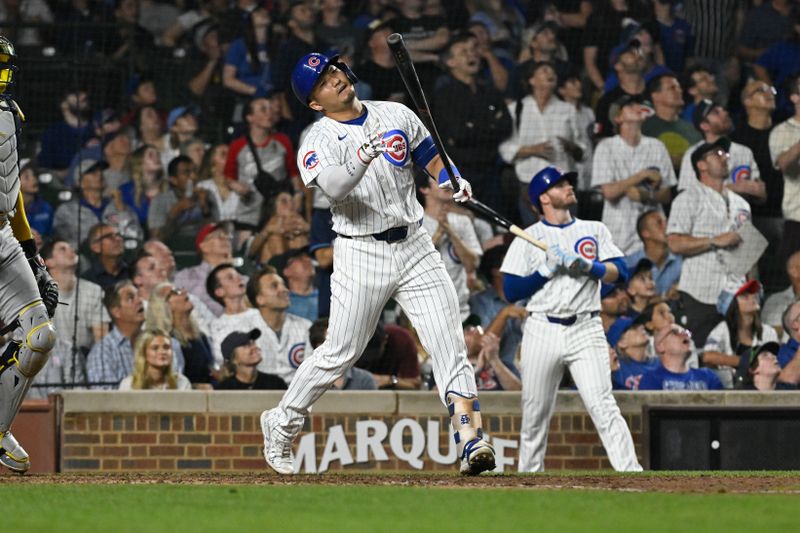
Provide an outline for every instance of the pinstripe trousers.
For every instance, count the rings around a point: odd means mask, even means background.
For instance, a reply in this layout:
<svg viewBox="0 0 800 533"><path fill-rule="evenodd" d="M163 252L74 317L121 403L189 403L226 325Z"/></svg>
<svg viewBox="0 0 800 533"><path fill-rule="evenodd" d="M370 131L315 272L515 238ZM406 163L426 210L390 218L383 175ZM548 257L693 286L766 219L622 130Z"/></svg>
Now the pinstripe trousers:
<svg viewBox="0 0 800 533"><path fill-rule="evenodd" d="M583 402L592 419L614 469L618 471L640 471L631 434L612 393L607 347L600 317L584 318L569 326L550 323L543 314L532 314L525 322L521 349L522 395L522 416L520 441L519 472L543 472L549 424L555 404L558 389L565 367L569 368Z"/></svg>
<svg viewBox="0 0 800 533"><path fill-rule="evenodd" d="M427 230L416 225L410 226L409 235L405 240L390 244L369 237L337 238L334 242L334 271L331 278L331 310L326 340L299 367L280 403L278 413L278 429L287 436L294 437L302 428L303 422L312 404L330 388L333 382L355 363L373 335L382 310L389 299L393 298L410 318L424 348L431 356L434 375L443 404L446 392L453 391L463 396L477 396L475 377L467 359L456 291L439 254L435 249Z"/></svg>

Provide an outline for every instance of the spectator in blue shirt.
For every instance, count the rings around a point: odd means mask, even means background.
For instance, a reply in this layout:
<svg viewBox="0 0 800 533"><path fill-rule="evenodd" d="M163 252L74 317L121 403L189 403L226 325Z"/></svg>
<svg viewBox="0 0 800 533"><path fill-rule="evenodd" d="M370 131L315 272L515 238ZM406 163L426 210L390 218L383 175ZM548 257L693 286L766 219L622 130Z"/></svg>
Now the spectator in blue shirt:
<svg viewBox="0 0 800 533"><path fill-rule="evenodd" d="M36 230L42 237L47 238L51 233L52 229L54 212L53 208L49 203L39 196L39 181L30 159L24 159L20 161L20 191L22 192L25 211L31 228Z"/></svg>
<svg viewBox="0 0 800 533"><path fill-rule="evenodd" d="M259 7L251 13L249 22L245 26L244 37L232 42L225 56L223 72L223 85L239 95L246 96L264 97L270 95L272 88L268 50L269 27L271 22L269 13L264 7Z"/></svg>
<svg viewBox="0 0 800 533"><path fill-rule="evenodd" d="M671 325L658 331L655 336L654 344L660 363L655 369L644 373L640 381L639 390L664 390L683 391L722 390L723 386L720 380L710 369L704 368L694 369L688 367L687 362L692 353L691 342L691 334L685 329L677 325Z"/></svg>
<svg viewBox="0 0 800 533"><path fill-rule="evenodd" d="M88 94L82 90L71 89L64 93L60 106L62 115L62 120L49 125L42 134L40 141L41 148L37 158L39 168L46 169L54 172L59 179L63 178L74 154L83 147L85 142L92 137L93 132L90 124L91 112Z"/></svg>
<svg viewBox="0 0 800 533"><path fill-rule="evenodd" d="M643 244L642 249L628 256L625 260L628 267L632 269L643 259L649 259L652 263L652 278L655 283L655 290L657 295L670 299L677 298L677 286L679 281L682 263L681 257L672 253L668 248L666 230L666 218L659 210L651 210L640 215L636 222L636 230Z"/></svg>
<svg viewBox="0 0 800 533"><path fill-rule="evenodd" d="M644 325L628 317L620 317L614 323L606 334L608 343L616 352L619 363L619 369L612 373L612 382L614 389L638 390L643 373L654 369L658 364L657 360L647 358L647 348L649 339Z"/></svg>
<svg viewBox="0 0 800 533"><path fill-rule="evenodd" d="M690 25L684 18L676 16L675 9L676 2L672 0L654 0L653 5L655 17L658 25L660 45L663 52L666 67L675 72L683 72L687 59L691 56L694 45L694 37Z"/></svg>
<svg viewBox="0 0 800 533"><path fill-rule="evenodd" d="M782 316L782 323L785 335L789 336L788 341L781 346L777 354L779 363L782 368L785 368L792 360L797 359L800 354L800 297L787 307Z"/></svg>
<svg viewBox="0 0 800 533"><path fill-rule="evenodd" d="M778 89L778 95L776 115L776 123L794 114L794 107L789 98L789 92L786 87L786 81L794 74L800 71L800 6L793 10L791 18L792 28L791 35L785 39L771 46L758 58L753 66L754 72L757 78Z"/></svg>

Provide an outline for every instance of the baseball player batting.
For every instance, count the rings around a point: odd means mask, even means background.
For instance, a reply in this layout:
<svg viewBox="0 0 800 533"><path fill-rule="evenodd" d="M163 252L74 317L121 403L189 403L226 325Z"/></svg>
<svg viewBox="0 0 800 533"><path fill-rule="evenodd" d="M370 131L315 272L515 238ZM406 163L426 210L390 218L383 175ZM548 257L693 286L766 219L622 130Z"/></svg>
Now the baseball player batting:
<svg viewBox="0 0 800 533"><path fill-rule="evenodd" d="M292 87L299 101L324 115L310 130L298 150L298 164L305 186L318 188L330 200L334 231L340 236L334 242L334 272L331 279L331 307L327 339L299 367L278 407L261 414L266 463L279 474L293 473L292 441L301 429L309 408L361 355L389 298L394 298L410 318L426 351L431 355L434 375L442 400L450 412L462 474L474 475L495 468L494 450L483 438L474 374L467 360L456 292L428 232L422 226L423 209L416 199L412 164L428 171L444 189L452 186L429 132L414 113L399 103L359 100L354 92L355 75L338 57L312 53L299 60L292 74ZM459 192L453 196L456 201L466 201L472 192L469 183L458 175Z"/></svg>
<svg viewBox="0 0 800 533"><path fill-rule="evenodd" d="M530 314L524 324L521 352L522 390L522 417L519 472L543 471L549 425L559 384L565 367L569 369L584 403L596 427L614 469L621 471L641 471L630 432L613 397L606 341L600 317L600 280L610 283L626 279L627 273L622 253L613 243L608 229L600 222L579 220L572 217L569 210L577 201L573 189L576 172L563 173L555 167L547 167L534 176L528 189L531 202L542 215L541 220L525 230L548 245L547 253L519 238L513 240L502 265L505 294L510 302L530 298L526 307Z"/></svg>
<svg viewBox="0 0 800 533"><path fill-rule="evenodd" d="M0 463L15 472L24 473L30 468L30 457L12 435L10 428L35 375L43 368L56 341L55 330L50 320L58 303L58 287L47 272L37 251L25 213L20 186L17 144L21 122L25 118L11 95L16 73L14 46L5 37L0 37L0 258L0 320L7 325L19 323L14 334L14 339L0 356Z"/></svg>

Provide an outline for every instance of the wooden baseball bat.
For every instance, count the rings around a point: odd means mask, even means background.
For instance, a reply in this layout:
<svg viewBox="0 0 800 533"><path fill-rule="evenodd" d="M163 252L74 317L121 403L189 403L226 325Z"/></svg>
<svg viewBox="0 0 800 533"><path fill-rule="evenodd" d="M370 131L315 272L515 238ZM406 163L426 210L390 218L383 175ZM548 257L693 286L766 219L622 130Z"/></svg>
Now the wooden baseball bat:
<svg viewBox="0 0 800 533"><path fill-rule="evenodd" d="M424 93L413 63L401 35L395 32L387 38L387 43L392 53L400 75L406 87L414 105L417 109L421 118L430 131L433 140L455 192L460 190L448 156L432 116ZM534 238L518 226L492 208L471 197L467 202L460 204L472 211L477 215L487 219L505 228L515 235L544 251L548 249L546 244Z"/></svg>

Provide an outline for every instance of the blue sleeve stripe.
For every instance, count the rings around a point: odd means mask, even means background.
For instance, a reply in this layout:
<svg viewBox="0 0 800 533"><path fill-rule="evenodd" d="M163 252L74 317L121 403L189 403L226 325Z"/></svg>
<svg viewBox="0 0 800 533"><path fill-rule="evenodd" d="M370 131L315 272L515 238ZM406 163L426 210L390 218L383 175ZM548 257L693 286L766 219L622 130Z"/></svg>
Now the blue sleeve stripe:
<svg viewBox="0 0 800 533"><path fill-rule="evenodd" d="M605 261L606 263L610 263L615 264L618 270L619 275L616 281L626 283L630 278L630 271L627 266L623 257L617 257Z"/></svg>
<svg viewBox="0 0 800 533"><path fill-rule="evenodd" d="M534 294L545 285L548 279L535 271L532 275L523 277L510 274L504 274L504 283L503 287L506 298L509 302L514 302L528 298Z"/></svg>
<svg viewBox="0 0 800 533"><path fill-rule="evenodd" d="M427 165L438 153L438 152L431 136L427 136L413 151L412 156L413 163L424 169Z"/></svg>

